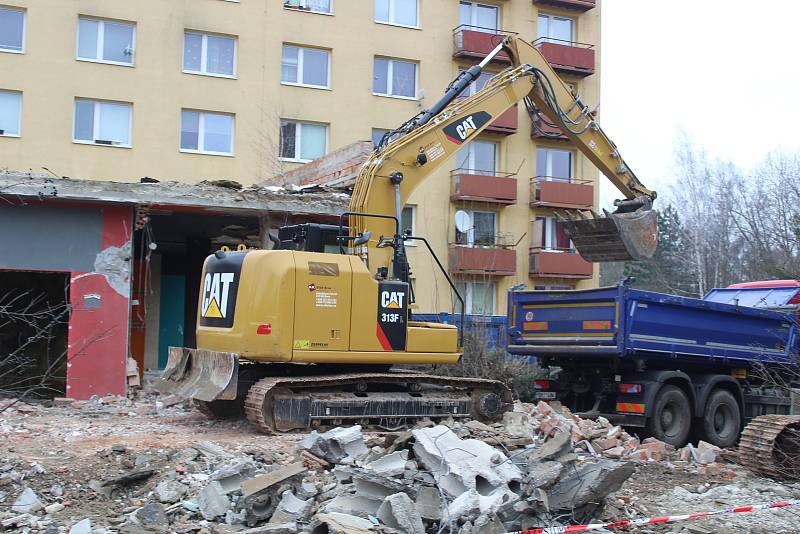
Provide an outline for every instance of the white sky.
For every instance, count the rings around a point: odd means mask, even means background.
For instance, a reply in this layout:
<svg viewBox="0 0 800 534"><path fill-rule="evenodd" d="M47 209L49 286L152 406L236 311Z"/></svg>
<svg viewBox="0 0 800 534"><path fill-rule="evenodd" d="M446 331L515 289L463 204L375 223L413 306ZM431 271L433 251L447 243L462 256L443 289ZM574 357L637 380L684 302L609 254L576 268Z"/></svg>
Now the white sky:
<svg viewBox="0 0 800 534"><path fill-rule="evenodd" d="M600 123L641 181L649 188L666 192L674 181L672 159L674 143L681 131L686 132L696 145L704 147L711 157L729 160L745 168L752 167L769 151L779 148L794 150L800 148L797 126L800 122L800 61L797 52L800 47L800 0L761 0L757 2L738 0L602 0L601 91ZM620 195L605 178L601 178L601 207Z"/></svg>

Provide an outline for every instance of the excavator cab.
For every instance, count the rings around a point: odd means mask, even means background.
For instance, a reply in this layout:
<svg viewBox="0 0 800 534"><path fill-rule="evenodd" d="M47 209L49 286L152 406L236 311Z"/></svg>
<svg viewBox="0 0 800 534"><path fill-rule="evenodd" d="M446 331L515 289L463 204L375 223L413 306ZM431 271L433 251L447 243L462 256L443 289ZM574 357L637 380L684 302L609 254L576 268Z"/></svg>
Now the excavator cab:
<svg viewBox="0 0 800 534"><path fill-rule="evenodd" d="M589 262L637 261L649 259L655 252L657 245L657 212L652 209L650 199L646 197L632 200L616 200L617 211L610 213L604 210L604 216L600 216L594 212L578 212L574 215L559 213L559 217L575 247L583 258Z"/></svg>

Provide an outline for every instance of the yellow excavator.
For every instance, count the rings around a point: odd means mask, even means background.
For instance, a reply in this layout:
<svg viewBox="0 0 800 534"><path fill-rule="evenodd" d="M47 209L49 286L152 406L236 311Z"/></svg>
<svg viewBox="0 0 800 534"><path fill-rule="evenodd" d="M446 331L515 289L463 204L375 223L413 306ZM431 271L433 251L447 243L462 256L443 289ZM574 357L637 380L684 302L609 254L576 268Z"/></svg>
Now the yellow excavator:
<svg viewBox="0 0 800 534"><path fill-rule="evenodd" d="M542 114L562 131L626 197L615 202L616 212L599 215L590 210L563 216L567 231L579 253L591 262L644 259L653 255L656 244L656 214L651 207L656 195L641 184L583 102L564 83L534 46L514 36L505 37L482 62L459 74L439 101L385 136L358 175L348 211L337 225L305 224L280 228L275 249L213 253L204 263L199 299L196 349L170 347L168 363L157 386L162 391L193 398L199 409L214 417L245 415L257 428L268 432L357 423L395 430L422 418L473 418L485 421L499 420L512 404L512 392L503 382L479 378L452 378L391 369L394 364L455 364L462 357L463 332L451 325L412 321L408 308L414 299L404 243L413 239L426 245L462 306L464 302L425 238L400 231L401 208L417 186L504 112L522 100L531 115ZM503 51L512 59L512 66L491 78L483 89L466 98L459 98L490 61Z"/></svg>

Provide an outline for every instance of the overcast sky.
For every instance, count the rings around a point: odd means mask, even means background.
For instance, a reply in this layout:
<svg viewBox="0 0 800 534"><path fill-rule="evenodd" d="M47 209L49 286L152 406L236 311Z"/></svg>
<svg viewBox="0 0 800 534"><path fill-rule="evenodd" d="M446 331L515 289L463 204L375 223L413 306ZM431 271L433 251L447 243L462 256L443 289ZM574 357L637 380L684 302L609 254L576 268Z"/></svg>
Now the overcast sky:
<svg viewBox="0 0 800 534"><path fill-rule="evenodd" d="M796 55L800 45L800 0L762 0L757 3L734 0L602 0L602 54L600 123L619 148L623 156L642 182L651 189L666 190L674 181L672 158L675 141L681 131L685 131L696 144L705 148L710 156L732 161L745 168L753 166L768 152L777 148L800 150L800 94L800 60ZM601 206L618 197L616 189L602 178Z"/></svg>

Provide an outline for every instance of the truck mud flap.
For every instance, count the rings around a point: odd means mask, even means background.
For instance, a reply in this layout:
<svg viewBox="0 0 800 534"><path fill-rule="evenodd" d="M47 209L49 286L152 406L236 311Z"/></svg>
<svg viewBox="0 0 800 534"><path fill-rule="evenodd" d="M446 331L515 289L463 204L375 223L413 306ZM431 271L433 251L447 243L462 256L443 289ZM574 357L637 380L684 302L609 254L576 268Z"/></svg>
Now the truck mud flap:
<svg viewBox="0 0 800 534"><path fill-rule="evenodd" d="M210 402L216 400L236 400L238 378L239 358L238 354L177 347L169 347L168 360L166 367L154 387L160 392Z"/></svg>

